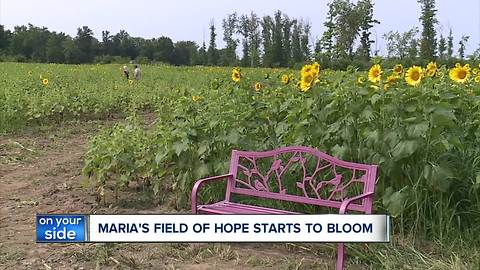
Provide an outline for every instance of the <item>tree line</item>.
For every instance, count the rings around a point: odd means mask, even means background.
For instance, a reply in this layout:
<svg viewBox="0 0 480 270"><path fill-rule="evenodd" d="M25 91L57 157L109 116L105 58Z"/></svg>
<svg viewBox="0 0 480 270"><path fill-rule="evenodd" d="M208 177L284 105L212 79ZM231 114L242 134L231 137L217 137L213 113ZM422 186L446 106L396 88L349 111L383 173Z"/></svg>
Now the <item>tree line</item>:
<svg viewBox="0 0 480 270"><path fill-rule="evenodd" d="M11 31L0 25L0 59L4 61L39 62L79 64L84 63L102 63L123 62L133 60L140 63L161 62L176 65L210 65L260 67L292 67L315 59L325 68L342 69L348 66L369 67L372 57L379 57L379 49L371 46L377 42L372 37L372 28L381 22L374 18L374 6L371 0L359 0L354 3L350 0L331 0L328 5L328 12L324 23L325 31L318 40L311 40L311 22L291 17L280 11L261 17L252 12L248 14L229 13L221 22L221 27L225 48L217 48L217 27L212 20L209 26L210 37L207 45L204 40L201 46L193 41L183 41L173 42L171 38L163 36L150 39L130 36L124 29L115 34L102 30L101 40L96 39L92 30L87 26L79 27L75 37L29 24L25 26L17 26ZM437 35L436 28L438 24L436 16L435 0L418 0L422 11L420 16L421 32L417 25L405 32L391 31L383 35L386 45L385 61L398 62L407 65L435 60L441 62L450 63L466 57L465 52L469 37L464 35L458 42L458 54L454 52L454 40L451 28L447 37ZM480 47L470 58L480 58Z"/></svg>

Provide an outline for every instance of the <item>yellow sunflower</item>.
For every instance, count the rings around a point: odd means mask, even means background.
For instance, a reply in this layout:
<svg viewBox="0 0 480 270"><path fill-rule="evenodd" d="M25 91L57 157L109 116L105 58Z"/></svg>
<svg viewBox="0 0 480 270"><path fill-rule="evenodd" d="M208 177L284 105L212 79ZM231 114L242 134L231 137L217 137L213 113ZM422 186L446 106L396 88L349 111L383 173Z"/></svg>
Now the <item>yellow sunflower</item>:
<svg viewBox="0 0 480 270"><path fill-rule="evenodd" d="M480 73L476 75L474 79L476 83L480 83Z"/></svg>
<svg viewBox="0 0 480 270"><path fill-rule="evenodd" d="M133 84L133 80L129 79L131 80L128 80L128 82L131 86Z"/></svg>
<svg viewBox="0 0 480 270"><path fill-rule="evenodd" d="M312 65L313 70L315 78L316 77L319 75L320 71L320 66L318 62L314 62Z"/></svg>
<svg viewBox="0 0 480 270"><path fill-rule="evenodd" d="M240 81L241 77L240 69L238 68L234 68L232 69L232 73L231 77L233 81L238 82Z"/></svg>
<svg viewBox="0 0 480 270"><path fill-rule="evenodd" d="M403 65L401 64L396 64L394 68L393 67L393 72L397 74L397 75L401 75L403 72Z"/></svg>
<svg viewBox="0 0 480 270"><path fill-rule="evenodd" d="M309 84L302 80L303 81L298 82L298 85L301 91L306 92L311 88L311 84Z"/></svg>
<svg viewBox="0 0 480 270"><path fill-rule="evenodd" d="M46 86L49 84L49 80L46 78L45 77L42 81L42 83L45 87Z"/></svg>
<svg viewBox="0 0 480 270"><path fill-rule="evenodd" d="M434 77L436 75L438 68L436 63L435 62L431 62L427 65L426 70L426 75L429 77Z"/></svg>
<svg viewBox="0 0 480 270"><path fill-rule="evenodd" d="M408 84L412 86L416 86L419 85L422 79L422 68L418 66L413 66L409 68L406 73L405 79Z"/></svg>
<svg viewBox="0 0 480 270"><path fill-rule="evenodd" d="M379 83L381 78L382 72L381 66L378 64L374 64L370 69L368 73L368 78L370 82L375 83Z"/></svg>
<svg viewBox="0 0 480 270"><path fill-rule="evenodd" d="M254 88L255 86L255 90L257 91L260 91L261 90L263 86L260 82L256 82Z"/></svg>
<svg viewBox="0 0 480 270"><path fill-rule="evenodd" d="M364 76L359 76L357 79L357 83L361 85L363 85L364 84L366 80Z"/></svg>
<svg viewBox="0 0 480 270"><path fill-rule="evenodd" d="M290 79L288 75L287 74L283 74L285 75L282 75L281 80L282 83L287 84L289 83Z"/></svg>
<svg viewBox="0 0 480 270"><path fill-rule="evenodd" d="M397 74L393 74L389 76L388 76L386 80L384 85L384 89L386 90L391 86L398 80L399 76Z"/></svg>
<svg viewBox="0 0 480 270"><path fill-rule="evenodd" d="M192 101L195 102L199 100L201 98L198 96L194 96L196 95L192 96Z"/></svg>
<svg viewBox="0 0 480 270"><path fill-rule="evenodd" d="M453 68L449 71L449 75L450 79L458 83L462 83L462 84L467 82L470 76L470 68L469 64L465 64L464 66L461 66L461 64L457 63L454 68Z"/></svg>
<svg viewBox="0 0 480 270"><path fill-rule="evenodd" d="M303 77L307 74L311 74L313 72L314 68L313 69L312 65L304 65L302 68L301 72L301 76Z"/></svg>

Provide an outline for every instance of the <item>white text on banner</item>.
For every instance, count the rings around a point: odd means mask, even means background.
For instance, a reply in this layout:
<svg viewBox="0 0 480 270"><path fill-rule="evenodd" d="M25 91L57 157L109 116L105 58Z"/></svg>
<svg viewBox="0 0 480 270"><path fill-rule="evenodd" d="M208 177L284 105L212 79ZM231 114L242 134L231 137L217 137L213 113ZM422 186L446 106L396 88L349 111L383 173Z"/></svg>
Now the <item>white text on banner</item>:
<svg viewBox="0 0 480 270"><path fill-rule="evenodd" d="M389 216L383 215L337 215L330 214L326 215L89 215L89 241L94 242L388 242L390 238L390 227Z"/></svg>

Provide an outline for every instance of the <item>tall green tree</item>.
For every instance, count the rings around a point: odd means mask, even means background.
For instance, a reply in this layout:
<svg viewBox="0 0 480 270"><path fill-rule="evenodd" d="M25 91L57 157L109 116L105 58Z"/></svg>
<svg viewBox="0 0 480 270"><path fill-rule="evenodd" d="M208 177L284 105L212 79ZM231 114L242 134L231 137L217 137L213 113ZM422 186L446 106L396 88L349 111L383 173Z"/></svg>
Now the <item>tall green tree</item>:
<svg viewBox="0 0 480 270"><path fill-rule="evenodd" d="M450 28L449 33L447 40L447 55L449 59L453 57L453 36L452 31Z"/></svg>
<svg viewBox="0 0 480 270"><path fill-rule="evenodd" d="M273 42L272 38L273 34L273 24L274 26L273 19L269 16L268 15L263 17L261 24L262 28L262 43L263 51L262 64L264 67L268 67L272 66L273 60Z"/></svg>
<svg viewBox="0 0 480 270"><path fill-rule="evenodd" d="M309 60L311 53L309 40L310 38L310 34L311 26L309 22L304 22L306 23L302 23L301 36L301 40L300 38L301 44L301 46L302 60L305 61Z"/></svg>
<svg viewBox="0 0 480 270"><path fill-rule="evenodd" d="M64 47L63 45L67 37L64 33L60 33L58 34L54 32L52 32L49 37L46 44L46 58L47 62L52 63L64 63L65 61Z"/></svg>
<svg viewBox="0 0 480 270"><path fill-rule="evenodd" d="M421 6L421 13L420 20L422 24L422 31L420 43L420 55L423 59L428 60L434 60L436 53L437 44L436 41L436 35L435 26L438 22L436 18L435 0L418 0Z"/></svg>
<svg viewBox="0 0 480 270"><path fill-rule="evenodd" d="M197 64L200 65L207 65L208 61L207 52L207 48L205 43L204 41L198 52L198 59Z"/></svg>
<svg viewBox="0 0 480 270"><path fill-rule="evenodd" d="M283 16L282 25L282 35L283 41L282 39L283 49L283 58L284 64L286 64L290 63L292 56L291 40L292 36L292 31L293 21L286 15Z"/></svg>
<svg viewBox="0 0 480 270"><path fill-rule="evenodd" d="M244 66L249 66L250 64L250 58L249 37L249 33L250 29L249 24L249 17L246 15L242 15L240 18L237 31L242 37L242 54L241 65Z"/></svg>
<svg viewBox="0 0 480 270"><path fill-rule="evenodd" d="M446 57L447 45L445 37L441 34L439 39L438 46L438 52L440 59L444 60Z"/></svg>
<svg viewBox="0 0 480 270"><path fill-rule="evenodd" d="M371 0L360 0L357 4L358 13L361 18L360 27L359 26L360 34L360 46L358 49L358 56L366 62L370 61L371 44L375 42L370 38L371 34L371 28L376 24L381 23L373 17L373 11L374 6Z"/></svg>
<svg viewBox="0 0 480 270"><path fill-rule="evenodd" d="M283 42L282 19L282 13L281 11L277 11L274 15L274 21L272 31L272 65L275 66L285 66L286 64L284 61L284 51Z"/></svg>
<svg viewBox="0 0 480 270"><path fill-rule="evenodd" d="M302 23L296 20L293 22L292 39L291 43L292 49L292 62L294 62L290 64L296 63L299 63L303 61L303 57L301 45L301 35Z"/></svg>
<svg viewBox="0 0 480 270"><path fill-rule="evenodd" d="M218 63L218 51L216 45L216 40L215 25L213 20L212 20L209 27L210 31L210 40L208 49L207 54L207 61L208 65L217 65Z"/></svg>
<svg viewBox="0 0 480 270"><path fill-rule="evenodd" d="M79 59L81 63L92 63L95 55L95 46L96 40L93 35L93 31L87 26L83 26L82 28L78 28L77 31L77 35L74 40L75 44L78 49L80 53Z"/></svg>
<svg viewBox="0 0 480 270"><path fill-rule="evenodd" d="M12 36L12 34L8 29L6 30L4 26L5 25L0 25L0 52L7 53L8 49L9 48Z"/></svg>
<svg viewBox="0 0 480 270"><path fill-rule="evenodd" d="M459 43L458 56L459 54L460 59L462 59L462 61L465 57L465 52L466 46L470 37L471 36L467 36L463 35L460 40Z"/></svg>
<svg viewBox="0 0 480 270"><path fill-rule="evenodd" d="M235 12L228 15L222 22L223 32L223 39L226 44L225 52L223 55L222 63L226 66L231 65L237 65L237 58L236 51L238 44L238 39L235 38L234 35L236 32L238 21L237 13Z"/></svg>

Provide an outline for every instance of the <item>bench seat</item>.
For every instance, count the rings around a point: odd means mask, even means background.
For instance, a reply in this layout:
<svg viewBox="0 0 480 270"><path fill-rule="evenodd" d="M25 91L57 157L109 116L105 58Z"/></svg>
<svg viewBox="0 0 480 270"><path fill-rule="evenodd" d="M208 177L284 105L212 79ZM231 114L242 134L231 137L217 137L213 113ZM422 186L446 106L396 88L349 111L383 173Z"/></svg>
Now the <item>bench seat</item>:
<svg viewBox="0 0 480 270"><path fill-rule="evenodd" d="M203 205L198 205L198 212L202 213L215 214L301 214L299 213L282 210L262 207L231 202L225 201L221 201L213 204Z"/></svg>

